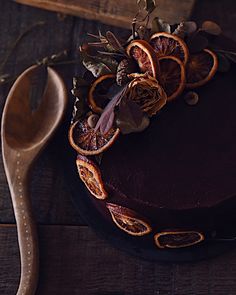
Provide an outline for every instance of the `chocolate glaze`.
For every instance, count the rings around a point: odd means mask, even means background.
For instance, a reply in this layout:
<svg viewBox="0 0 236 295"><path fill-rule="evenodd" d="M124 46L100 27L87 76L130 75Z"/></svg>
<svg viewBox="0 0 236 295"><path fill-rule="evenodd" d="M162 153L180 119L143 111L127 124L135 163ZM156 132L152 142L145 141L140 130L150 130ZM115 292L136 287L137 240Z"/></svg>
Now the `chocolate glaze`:
<svg viewBox="0 0 236 295"><path fill-rule="evenodd" d="M156 117L152 118L150 127L141 133L122 136L109 150L104 153L100 167L103 179L109 191L108 201L136 210L140 214L148 218L153 228L159 231L163 229L198 229L208 234L215 230L223 235L234 232L236 200L236 71L233 67L230 72L222 74L218 73L211 82L197 90L201 99L196 106L188 106L181 97L176 101L167 105ZM99 201L92 197L93 202L101 212L111 220L104 201ZM235 47L231 43L231 48Z"/></svg>

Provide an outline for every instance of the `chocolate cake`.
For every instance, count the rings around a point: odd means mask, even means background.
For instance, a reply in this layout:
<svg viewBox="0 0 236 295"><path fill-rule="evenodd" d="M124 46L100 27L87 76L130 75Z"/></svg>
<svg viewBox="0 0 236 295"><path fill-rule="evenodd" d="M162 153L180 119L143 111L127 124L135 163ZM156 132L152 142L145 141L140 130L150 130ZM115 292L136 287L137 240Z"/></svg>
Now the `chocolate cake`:
<svg viewBox="0 0 236 295"><path fill-rule="evenodd" d="M168 101L168 89L160 82L167 94L167 103L165 107L161 106L159 112L150 119L150 125L140 133L120 134L117 139L117 126L113 125L109 135L106 139L101 137L103 132L98 130L99 123L89 127L85 124L75 132L77 122L88 122L75 120L70 132L70 138L77 137L71 144L80 154L77 160L77 164L81 179L85 182L88 189L88 196L96 207L107 220L107 222L140 239L145 235L153 236L154 241L159 248L173 248L189 246L200 242L230 237L234 237L236 233L234 225L236 221L236 123L235 109L236 105L236 67L232 65L229 71L217 72L209 83L205 83L196 90L199 100L197 104L193 106L186 103L185 97L188 90L184 90L180 96L172 101ZM86 144L81 150L81 142L89 135L79 134L80 131L85 132L101 132L100 137L96 137L96 144L102 140L102 157L98 158L94 146L90 152L84 151ZM233 52L236 47L234 43L221 36L215 43L216 48L220 48L220 52ZM139 59L138 63L141 72L154 71L156 66L150 65L143 69L144 64ZM134 42L150 50L143 40ZM180 63L184 65L184 60L178 52ZM106 141L113 141L108 150ZM152 51L148 58L153 58L154 54ZM161 81L157 71L155 77ZM132 57L137 61L135 52ZM171 35L165 34L164 37Z"/></svg>
<svg viewBox="0 0 236 295"><path fill-rule="evenodd" d="M150 219L153 226L160 230L171 229L198 229L208 235L215 231L229 230L233 227L236 220L235 210L236 200L236 118L234 106L236 104L235 95L236 90L235 69L232 69L229 73L217 74L210 83L199 90L200 101L195 107L189 107L182 98L167 106L157 117L153 118L149 127L141 134L132 134L128 136L121 136L113 146L104 153L100 167L102 177L109 191L107 202L117 204L129 208ZM96 203L103 208L105 215L109 212L104 205L106 201L97 200L91 196Z"/></svg>

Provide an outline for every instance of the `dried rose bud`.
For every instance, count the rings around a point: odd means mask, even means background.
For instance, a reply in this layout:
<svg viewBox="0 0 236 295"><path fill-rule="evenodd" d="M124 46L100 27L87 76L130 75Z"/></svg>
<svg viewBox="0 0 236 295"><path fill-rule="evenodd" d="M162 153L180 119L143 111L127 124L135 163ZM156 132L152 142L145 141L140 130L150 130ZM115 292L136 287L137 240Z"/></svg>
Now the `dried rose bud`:
<svg viewBox="0 0 236 295"><path fill-rule="evenodd" d="M130 80L127 75L133 73L137 71L137 66L135 62L131 59L123 59L119 64L117 68L117 73L116 78L117 84L121 86L129 82Z"/></svg>
<svg viewBox="0 0 236 295"><path fill-rule="evenodd" d="M165 92L157 80L151 76L147 74L132 74L128 76L133 79L129 85L129 89L127 93L127 98L132 100L139 105L142 110L147 113L150 117L154 115L166 104L167 100L167 96Z"/></svg>

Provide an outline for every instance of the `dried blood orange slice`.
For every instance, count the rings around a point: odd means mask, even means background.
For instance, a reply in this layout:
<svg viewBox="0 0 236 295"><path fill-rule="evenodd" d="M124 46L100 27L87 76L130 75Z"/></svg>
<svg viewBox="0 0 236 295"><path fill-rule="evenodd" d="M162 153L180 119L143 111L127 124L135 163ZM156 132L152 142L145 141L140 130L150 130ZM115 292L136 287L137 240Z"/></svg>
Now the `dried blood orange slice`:
<svg viewBox="0 0 236 295"><path fill-rule="evenodd" d="M101 174L99 169L95 163L94 163L86 157L78 154L77 158L76 163L79 174L81 179L84 183L85 185L92 195L99 199L103 199L107 198L108 195L104 187L103 180L102 182Z"/></svg>
<svg viewBox="0 0 236 295"><path fill-rule="evenodd" d="M168 231L166 232L157 233L154 237L155 242L158 247L161 248L179 248L191 246L199 243L203 241L205 236L201 233L196 231Z"/></svg>
<svg viewBox="0 0 236 295"><path fill-rule="evenodd" d="M128 46L126 50L128 55L136 60L142 73L147 73L155 78L157 78L159 74L159 63L156 57L156 55L153 49L150 45L149 43L144 40L133 40Z"/></svg>
<svg viewBox="0 0 236 295"><path fill-rule="evenodd" d="M159 32L161 33L156 33L151 36L150 43L151 45L154 49L156 53L157 57L170 56L174 56L178 58L185 64L187 63L189 55L189 51L187 46L185 42L179 37L178 36L163 32Z"/></svg>
<svg viewBox="0 0 236 295"><path fill-rule="evenodd" d="M174 56L168 56L164 57L161 57L159 61L160 62L161 82L162 86L165 91L167 95L167 101L169 101L173 100L180 95L183 91L185 87L186 82L185 73L185 67L183 63L177 58Z"/></svg>
<svg viewBox="0 0 236 295"><path fill-rule="evenodd" d="M88 118L84 118L79 120L72 124L69 130L69 141L72 147L79 153L83 155L96 155L101 153L106 150L113 145L119 134L119 129L112 127L104 136L100 131L90 127L88 123Z"/></svg>
<svg viewBox="0 0 236 295"><path fill-rule="evenodd" d="M213 78L217 70L218 66L218 61L217 57L215 53L208 49L204 49L204 50L198 53L192 54L190 55L189 60L186 66L186 87L191 89L199 87L204 85Z"/></svg>
<svg viewBox="0 0 236 295"><path fill-rule="evenodd" d="M131 235L136 236L142 236L147 234L151 232L151 227L146 220L134 211L130 209L114 204L110 203L106 204L106 205L108 209L115 224L122 230Z"/></svg>
<svg viewBox="0 0 236 295"><path fill-rule="evenodd" d="M116 79L115 75L113 74L107 74L102 76L101 76L96 79L91 86L89 90L88 97L88 102L89 106L95 113L99 113L101 114L106 105L109 101L108 93L111 86L115 83Z"/></svg>

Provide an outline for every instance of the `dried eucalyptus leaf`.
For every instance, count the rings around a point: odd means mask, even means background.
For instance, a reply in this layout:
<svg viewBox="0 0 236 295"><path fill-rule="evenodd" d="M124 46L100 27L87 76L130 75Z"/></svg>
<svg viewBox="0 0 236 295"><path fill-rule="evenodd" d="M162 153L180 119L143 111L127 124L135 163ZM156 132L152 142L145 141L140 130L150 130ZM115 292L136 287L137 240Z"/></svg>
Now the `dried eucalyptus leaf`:
<svg viewBox="0 0 236 295"><path fill-rule="evenodd" d="M145 9L149 14L153 12L156 7L156 3L155 0L145 0Z"/></svg>
<svg viewBox="0 0 236 295"><path fill-rule="evenodd" d="M218 69L216 69L220 72L227 72L229 71L231 66L230 62L227 57L223 54L219 53L217 53L218 63Z"/></svg>
<svg viewBox="0 0 236 295"><path fill-rule="evenodd" d="M101 57L95 56L97 57L86 55L88 54L83 53L83 65L92 73L94 77L98 77L105 74L109 73L113 73L117 71L116 70L118 64L115 59L112 58L108 56L106 57Z"/></svg>
<svg viewBox="0 0 236 295"><path fill-rule="evenodd" d="M30 107L32 112L35 112L38 108L41 102L45 92L48 78L48 74L47 67L44 65L39 65L33 72L31 77L30 78Z"/></svg>
<svg viewBox="0 0 236 295"><path fill-rule="evenodd" d="M163 32L171 33L171 28L170 24L167 23L158 17L155 17L152 21L152 33Z"/></svg>
<svg viewBox="0 0 236 295"><path fill-rule="evenodd" d="M222 32L222 30L219 25L212 21L207 21L203 22L202 26L202 30L212 35L216 35L217 36L221 34Z"/></svg>
<svg viewBox="0 0 236 295"><path fill-rule="evenodd" d="M181 22L174 31L173 34L178 36L182 38L183 38L187 35L190 35L197 31L197 26L196 22L192 21L187 21L189 22Z"/></svg>
<svg viewBox="0 0 236 295"><path fill-rule="evenodd" d="M116 123L117 125L120 129L123 134L128 134L134 132L140 132L147 128L150 122L149 118L148 117L141 109L136 103L130 100L123 99L120 104L119 107L116 118Z"/></svg>
<svg viewBox="0 0 236 295"><path fill-rule="evenodd" d="M101 132L103 134L104 134L112 127L114 120L114 110L117 104L118 105L119 104L121 100L124 96L125 95L127 90L128 84L127 84L124 86L119 88L119 89L118 93L115 94L111 100L107 105L103 111L103 112L98 121L96 125L95 130L96 132L99 128Z"/></svg>
<svg viewBox="0 0 236 295"><path fill-rule="evenodd" d="M196 32L197 30L197 26L196 22L192 21L186 21L185 23L184 21L184 26L187 34L191 34Z"/></svg>
<svg viewBox="0 0 236 295"><path fill-rule="evenodd" d="M115 73L117 69L118 63L113 57L109 56L96 56L95 59L96 60L103 63L108 67L109 67L110 71L113 73Z"/></svg>
<svg viewBox="0 0 236 295"><path fill-rule="evenodd" d="M73 108L72 117L72 122L74 122L78 120L86 114L88 110L88 105L87 107L86 99L88 92L88 88L84 83L84 79L80 77L74 77L73 80L73 88L71 91L73 95L74 97L75 95L75 100Z"/></svg>
<svg viewBox="0 0 236 295"><path fill-rule="evenodd" d="M194 36L189 38L187 41L187 44L189 48L190 53L196 53L201 51L207 47L209 43L207 38L203 36L199 33L198 34L194 34Z"/></svg>
<svg viewBox="0 0 236 295"><path fill-rule="evenodd" d="M123 85L129 82L130 80L128 76L128 74L134 73L138 71L137 65L134 61L133 59L123 59L119 64L117 68L116 81L119 86Z"/></svg>

